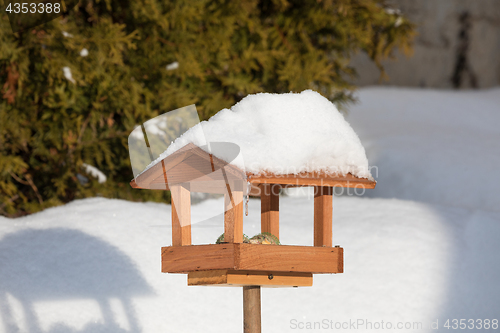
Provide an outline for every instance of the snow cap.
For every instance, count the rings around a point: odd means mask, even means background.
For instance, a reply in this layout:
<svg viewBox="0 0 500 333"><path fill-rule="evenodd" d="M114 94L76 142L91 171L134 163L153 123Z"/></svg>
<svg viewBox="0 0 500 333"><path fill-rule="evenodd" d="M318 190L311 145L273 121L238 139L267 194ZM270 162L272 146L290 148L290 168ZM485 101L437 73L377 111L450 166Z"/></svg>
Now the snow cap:
<svg viewBox="0 0 500 333"><path fill-rule="evenodd" d="M195 126L202 126L207 142L232 142L240 147L243 159L232 161L236 166L255 174L266 172L277 174L296 174L302 172L322 171L344 175L350 173L358 177L372 179L369 169L365 151L357 135L332 102L315 91L306 90L300 93L288 93L282 94L260 93L247 96L230 109L223 109L208 120ZM193 127L173 142L158 160L162 159L189 143L201 146L205 144ZM222 159L226 158L220 153L213 154Z"/></svg>

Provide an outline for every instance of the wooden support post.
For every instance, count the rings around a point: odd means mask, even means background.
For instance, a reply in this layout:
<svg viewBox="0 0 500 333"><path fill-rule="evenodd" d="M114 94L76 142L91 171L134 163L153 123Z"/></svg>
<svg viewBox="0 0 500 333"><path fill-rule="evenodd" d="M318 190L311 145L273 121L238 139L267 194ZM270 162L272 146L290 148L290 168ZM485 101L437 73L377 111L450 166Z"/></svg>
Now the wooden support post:
<svg viewBox="0 0 500 333"><path fill-rule="evenodd" d="M224 242L233 243L243 243L243 191L237 191L231 190L228 186L228 189L224 195L225 212L224 213Z"/></svg>
<svg viewBox="0 0 500 333"><path fill-rule="evenodd" d="M191 245L191 203L190 192L187 188L180 186L171 186L170 191L171 189L172 223L172 246L178 246Z"/></svg>
<svg viewBox="0 0 500 333"><path fill-rule="evenodd" d="M280 185L274 184L261 184L261 232L266 232L270 233L275 236L279 239L279 195Z"/></svg>
<svg viewBox="0 0 500 333"><path fill-rule="evenodd" d="M324 187L318 186L314 188L315 192L314 201L314 246L321 246L332 247L332 234L333 212L333 187Z"/></svg>
<svg viewBox="0 0 500 333"><path fill-rule="evenodd" d="M244 323L244 333L261 333L261 286L243 286L243 301Z"/></svg>

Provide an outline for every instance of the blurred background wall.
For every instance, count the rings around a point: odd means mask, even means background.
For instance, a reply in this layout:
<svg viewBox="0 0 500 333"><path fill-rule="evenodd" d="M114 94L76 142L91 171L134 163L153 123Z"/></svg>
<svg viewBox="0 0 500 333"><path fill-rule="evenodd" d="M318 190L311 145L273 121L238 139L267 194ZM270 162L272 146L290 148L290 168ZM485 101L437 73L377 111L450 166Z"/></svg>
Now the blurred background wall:
<svg viewBox="0 0 500 333"><path fill-rule="evenodd" d="M391 0L392 6L401 10L402 14L409 18L412 22L417 24L418 35L415 40L413 56L408 58L401 54L397 55L397 61L386 60L382 62L390 79L380 81L380 74L374 64L364 55L359 54L353 58L352 63L359 73L359 77L354 83L361 86L380 84L385 85L442 88L486 88L500 85L500 0Z"/></svg>

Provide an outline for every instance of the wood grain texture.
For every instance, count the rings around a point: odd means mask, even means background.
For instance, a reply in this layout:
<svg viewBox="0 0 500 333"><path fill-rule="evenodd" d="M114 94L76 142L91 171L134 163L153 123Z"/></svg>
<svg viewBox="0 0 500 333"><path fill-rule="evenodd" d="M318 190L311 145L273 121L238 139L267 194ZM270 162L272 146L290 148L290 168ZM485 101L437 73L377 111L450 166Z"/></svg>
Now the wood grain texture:
<svg viewBox="0 0 500 333"><path fill-rule="evenodd" d="M315 187L314 204L314 246L323 246L332 247L332 234L333 212L333 189L330 187Z"/></svg>
<svg viewBox="0 0 500 333"><path fill-rule="evenodd" d="M136 177L130 184L134 188L170 190L170 186L190 182L224 181L220 169L224 168L228 180L247 180L253 184L280 184L284 186L320 186L362 188L369 189L374 188L377 183L373 180L355 177L351 174L340 175L323 172L304 172L297 174L281 174L265 173L259 174L245 173L240 169L206 152L200 148L191 143L163 159L163 163L156 164ZM212 192L213 188L209 187L199 187L200 191L207 189L208 193L220 193Z"/></svg>
<svg viewBox="0 0 500 333"><path fill-rule="evenodd" d="M162 272L167 273L186 273L191 271L221 269L233 269L235 265L235 257L234 244L212 244L208 245L174 246L162 248Z"/></svg>
<svg viewBox="0 0 500 333"><path fill-rule="evenodd" d="M244 286L243 289L243 304L244 326L244 333L261 333L261 290L260 286Z"/></svg>
<svg viewBox="0 0 500 333"><path fill-rule="evenodd" d="M228 285L228 270L210 270L206 271L196 271L188 273L188 285L192 286L211 285Z"/></svg>
<svg viewBox="0 0 500 333"><path fill-rule="evenodd" d="M236 252L236 269L241 270L255 270L259 271L266 270L297 272L326 273L338 273L339 252L337 248L276 245L244 244L238 244L239 249Z"/></svg>
<svg viewBox="0 0 500 333"><path fill-rule="evenodd" d="M142 188L146 189L150 188L149 185L153 180L158 178L163 175L164 171L174 167L185 159L188 155L188 151L196 147L194 144L190 143L177 151L163 160L164 162L163 164L157 163L147 170L135 177L134 181L136 188Z"/></svg>
<svg viewBox="0 0 500 333"><path fill-rule="evenodd" d="M190 191L182 186L174 186L171 188L172 208L172 246L180 246L191 245L191 204Z"/></svg>
<svg viewBox="0 0 500 333"><path fill-rule="evenodd" d="M333 174L328 174L324 172L304 172L297 174L288 174L280 175L269 173L258 174L247 173L248 181L253 184L280 184L284 187L293 186L317 186L340 187L360 188L371 189L376 187L376 181L368 179L356 177L349 173L344 176Z"/></svg>
<svg viewBox="0 0 500 333"><path fill-rule="evenodd" d="M243 228L244 204L243 191L233 191L233 198L235 202L236 206L234 208L234 217L235 221L234 226L234 243L243 243Z"/></svg>
<svg viewBox="0 0 500 333"><path fill-rule="evenodd" d="M270 233L275 236L279 239L279 198L280 186L272 184L260 184L261 192L261 232L266 232Z"/></svg>
<svg viewBox="0 0 500 333"><path fill-rule="evenodd" d="M337 265L338 273L343 273L344 271L344 249L340 247L335 247L337 248L339 252L338 257L339 255L339 259Z"/></svg>
<svg viewBox="0 0 500 333"><path fill-rule="evenodd" d="M283 272L269 271L247 271L225 270L211 270L205 271L188 272L188 285L210 285L239 287L257 285L263 287L287 287L312 286L313 282L313 277L312 273Z"/></svg>
<svg viewBox="0 0 500 333"><path fill-rule="evenodd" d="M341 247L318 247L304 246L270 245L237 243L181 246L166 247L162 248L162 272L177 273L216 269L262 271L317 273L340 273L343 268L343 252Z"/></svg>
<svg viewBox="0 0 500 333"><path fill-rule="evenodd" d="M243 243L243 192L239 191L233 191L229 190L224 196L225 211L224 212L224 242L229 243Z"/></svg>
<svg viewBox="0 0 500 333"><path fill-rule="evenodd" d="M191 143L190 143L163 159L161 163L157 163L150 168L139 175L131 182L131 186L135 188L170 190L170 186L193 182L198 182L234 180L242 180L246 179L245 173L237 167L226 162L208 153ZM220 170L222 169L226 172L225 178ZM165 179L168 179L167 184Z"/></svg>

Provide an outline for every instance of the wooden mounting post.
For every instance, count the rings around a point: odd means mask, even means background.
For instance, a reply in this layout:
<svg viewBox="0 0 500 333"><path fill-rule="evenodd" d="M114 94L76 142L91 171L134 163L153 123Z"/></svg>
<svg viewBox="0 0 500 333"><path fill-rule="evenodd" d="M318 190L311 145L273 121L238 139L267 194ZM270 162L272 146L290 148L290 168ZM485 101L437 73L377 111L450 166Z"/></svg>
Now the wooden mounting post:
<svg viewBox="0 0 500 333"><path fill-rule="evenodd" d="M332 247L332 234L333 212L333 187L322 187L318 186L314 188L315 192L314 201L314 246L321 246Z"/></svg>
<svg viewBox="0 0 500 333"><path fill-rule="evenodd" d="M225 212L224 213L224 242L233 243L243 243L243 191L231 191L228 185L228 189L224 195Z"/></svg>
<svg viewBox="0 0 500 333"><path fill-rule="evenodd" d="M190 192L187 188L180 186L171 186L170 191L171 189L172 223L172 246L178 246L191 245L191 203Z"/></svg>
<svg viewBox="0 0 500 333"><path fill-rule="evenodd" d="M243 286L243 301L244 323L244 333L261 333L261 286Z"/></svg>
<svg viewBox="0 0 500 333"><path fill-rule="evenodd" d="M270 233L275 236L279 239L279 195L280 185L274 184L260 184L261 194L261 232L266 232Z"/></svg>

